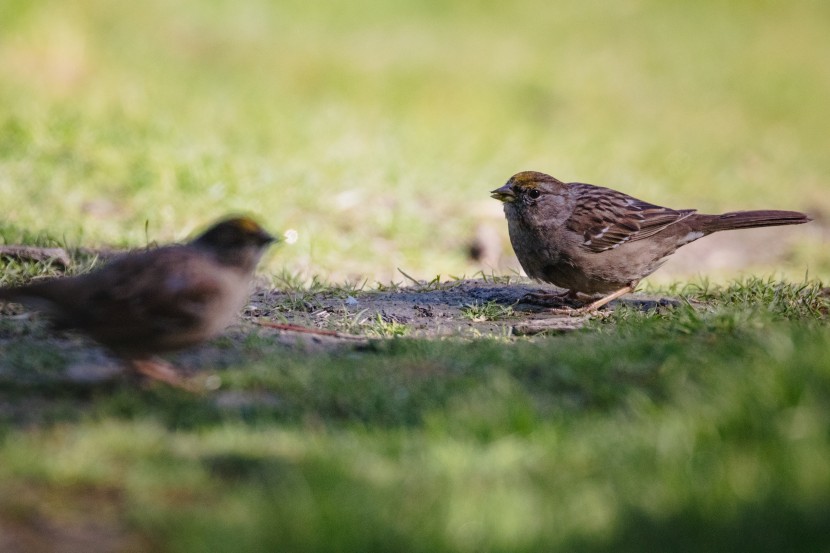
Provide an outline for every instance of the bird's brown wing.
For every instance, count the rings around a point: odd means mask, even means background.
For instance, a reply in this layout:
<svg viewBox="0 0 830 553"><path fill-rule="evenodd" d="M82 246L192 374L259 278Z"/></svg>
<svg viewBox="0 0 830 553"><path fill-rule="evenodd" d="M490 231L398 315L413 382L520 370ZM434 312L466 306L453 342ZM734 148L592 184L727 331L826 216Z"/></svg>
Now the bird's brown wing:
<svg viewBox="0 0 830 553"><path fill-rule="evenodd" d="M41 282L6 290L5 298L47 313L58 328L73 328L83 331L99 341L115 349L167 349L166 345L175 346L173 341L186 342L190 333L195 332L205 323L204 316L206 310L222 293L222 284L216 275L215 266L202 252L179 246L174 246L138 253L131 253L112 261L105 267L87 274Z"/></svg>
<svg viewBox="0 0 830 553"><path fill-rule="evenodd" d="M596 253L615 248L627 242L640 240L653 236L667 227L694 214L695 210L675 210L648 203L614 190L581 183L571 184L579 193L580 200L566 224L566 228L583 236L582 247Z"/></svg>
<svg viewBox="0 0 830 553"><path fill-rule="evenodd" d="M201 315L205 309L222 291L219 283L203 258L190 250L178 246L125 257L112 264L97 274L90 274L90 291L87 301L86 318L81 327L102 341L149 339L171 333L185 332L201 323Z"/></svg>

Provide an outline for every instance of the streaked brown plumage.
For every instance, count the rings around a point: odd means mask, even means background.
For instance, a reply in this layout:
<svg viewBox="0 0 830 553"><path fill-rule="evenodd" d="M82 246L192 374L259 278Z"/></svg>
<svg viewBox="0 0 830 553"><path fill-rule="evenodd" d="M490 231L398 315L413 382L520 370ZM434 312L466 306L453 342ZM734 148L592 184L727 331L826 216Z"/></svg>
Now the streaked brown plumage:
<svg viewBox="0 0 830 553"><path fill-rule="evenodd" d="M693 209L676 210L648 203L611 189L582 183L565 183L544 173L527 171L513 175L505 185L491 193L493 197L503 202L512 246L523 268L530 277L567 289L572 294L614 294L614 298L634 289L639 281L659 268L666 259L680 247L709 234L724 230L806 223L812 219L800 212L768 210L731 212L720 215L699 214ZM590 306L596 308L611 300L604 298Z"/></svg>

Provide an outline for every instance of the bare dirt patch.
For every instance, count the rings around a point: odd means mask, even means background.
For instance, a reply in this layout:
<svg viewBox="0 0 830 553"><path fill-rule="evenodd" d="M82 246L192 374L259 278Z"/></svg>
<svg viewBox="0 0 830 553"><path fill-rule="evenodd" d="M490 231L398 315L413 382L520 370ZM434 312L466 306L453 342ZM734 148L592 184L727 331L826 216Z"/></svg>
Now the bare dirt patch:
<svg viewBox="0 0 830 553"><path fill-rule="evenodd" d="M251 322L262 318L315 328L328 329L371 337L385 337L396 332L394 325L400 325L400 335L422 338L459 337L508 337L518 334L526 334L525 328L541 321L558 321L559 325L552 325L552 329L571 330L582 327L589 318L551 315L550 310L523 300L529 294L543 290L542 286L524 279L512 279L508 282L474 279L407 287L386 291L322 293L313 294L267 290L257 291L245 315ZM646 309L674 303L672 299L638 294L634 294L611 304L610 309L622 303ZM545 291L557 290L549 287Z"/></svg>
<svg viewBox="0 0 830 553"><path fill-rule="evenodd" d="M583 327L590 318L553 315L545 308L523 301L526 294L540 291L540 286L524 279L462 280L374 291L336 289L284 291L263 288L254 292L240 320L221 337L204 345L166 357L185 375L196 375L234 365L244 365L283 351L313 353L359 348L372 341L400 337L427 339L459 338L464 339L492 338L510 340L518 335L545 332L562 333ZM10 390L25 388L97 387L123 378L126 373L122 364L93 342L72 333L56 333L35 316L13 314L4 318L0 331L0 387ZM609 305L609 310L624 303L646 309L674 303L668 298L633 294ZM10 406L2 415L11 420L26 419L25 409L19 412ZM302 328L291 329L280 325L291 325Z"/></svg>

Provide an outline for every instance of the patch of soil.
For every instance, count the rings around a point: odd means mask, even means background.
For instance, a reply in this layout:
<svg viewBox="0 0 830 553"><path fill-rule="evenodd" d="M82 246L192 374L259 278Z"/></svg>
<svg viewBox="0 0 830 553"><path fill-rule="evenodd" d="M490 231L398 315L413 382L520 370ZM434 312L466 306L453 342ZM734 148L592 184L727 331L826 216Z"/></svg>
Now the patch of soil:
<svg viewBox="0 0 830 553"><path fill-rule="evenodd" d="M526 279L511 278L511 282L494 282L490 280L462 280L436 284L407 287L386 291L368 291L336 294L329 292L309 294L268 290L260 290L253 295L245 315L247 319L255 321L261 318L309 327L334 330L371 337L385 337L390 332L388 325L393 323L405 326L405 336L422 338L495 336L506 337L524 332L517 331L531 323L555 320L559 323L551 325L553 330L572 330L583 326L588 318L563 315L552 315L548 309L525 301L523 297L536 292L554 292L559 290L551 287L544 288ZM633 294L610 304L609 309L621 304L635 305L644 309L672 303L671 299Z"/></svg>
<svg viewBox="0 0 830 553"><path fill-rule="evenodd" d="M463 280L440 283L428 283L382 291L326 290L317 293L260 289L253 294L239 321L218 338L206 344L165 357L182 377L200 382L208 390L216 389L215 382L222 382L217 372L226 367L244 365L288 351L298 351L309 354L365 347L370 341L400 336L429 339L452 337L467 339L490 337L507 340L517 335L569 332L583 327L591 317L553 314L547 309L522 300L526 295L540 291L540 286L525 279L513 277L497 280ZM32 403L39 398L19 394L20 389L39 390L47 402L56 394L82 403L87 391L137 377L124 364L95 343L79 335L52 331L35 317L13 316L0 325L0 418L24 425L30 418ZM675 302L671 299L632 294L610 304L605 310L626 303L646 310ZM225 398L233 404L239 398Z"/></svg>

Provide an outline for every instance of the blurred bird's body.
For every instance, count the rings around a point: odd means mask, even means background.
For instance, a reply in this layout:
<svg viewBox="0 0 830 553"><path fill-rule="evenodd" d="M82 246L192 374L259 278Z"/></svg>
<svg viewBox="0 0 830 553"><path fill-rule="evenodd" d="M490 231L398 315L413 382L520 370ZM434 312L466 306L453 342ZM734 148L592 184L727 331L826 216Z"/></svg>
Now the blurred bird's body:
<svg viewBox="0 0 830 553"><path fill-rule="evenodd" d="M44 281L16 287L0 288L0 300L21 304L30 309L44 313L57 328L81 331L122 357L129 359L144 359L158 353L185 348L215 337L231 323L247 300L256 265L267 246L276 240L249 218L234 218L217 223L191 242L126 254L87 274Z"/></svg>

